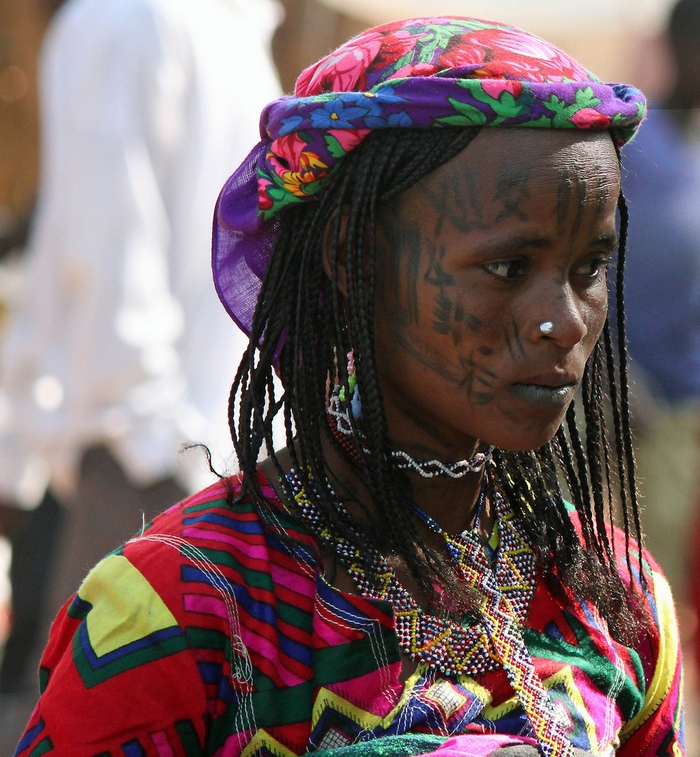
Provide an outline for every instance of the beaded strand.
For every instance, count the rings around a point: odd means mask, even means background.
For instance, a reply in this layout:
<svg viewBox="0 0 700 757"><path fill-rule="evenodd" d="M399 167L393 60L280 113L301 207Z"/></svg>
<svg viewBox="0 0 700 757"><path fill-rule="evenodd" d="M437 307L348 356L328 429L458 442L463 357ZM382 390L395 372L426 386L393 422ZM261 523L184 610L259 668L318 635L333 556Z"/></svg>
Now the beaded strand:
<svg viewBox="0 0 700 757"><path fill-rule="evenodd" d="M287 473L287 480L302 517L319 539L331 548L350 575L360 595L389 601L394 608L395 626L400 648L407 655L449 676L464 674L475 676L502 665L527 716L544 757L572 757L573 750L551 701L537 673L522 635L522 627L534 592L536 561L534 553L520 529L518 520L495 485L493 470L487 472L489 492L495 506L500 542L494 565L490 563L475 527L455 536L449 535L426 513L418 508L417 515L434 531L443 537L460 574L483 598L478 620L470 626L424 612L398 580L394 571L376 550L370 550L371 576L362 567L359 551L344 538L333 536L328 529L321 527L320 513L294 470ZM338 500L339 512L348 517L347 508ZM485 496L483 487L480 500Z"/></svg>

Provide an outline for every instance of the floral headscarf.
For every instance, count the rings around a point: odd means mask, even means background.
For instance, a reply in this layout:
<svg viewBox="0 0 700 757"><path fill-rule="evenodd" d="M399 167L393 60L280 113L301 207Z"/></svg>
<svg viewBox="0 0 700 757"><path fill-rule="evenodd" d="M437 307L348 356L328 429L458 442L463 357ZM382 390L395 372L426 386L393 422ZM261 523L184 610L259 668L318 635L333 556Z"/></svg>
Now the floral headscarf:
<svg viewBox="0 0 700 757"><path fill-rule="evenodd" d="M621 84L605 84L569 56L538 37L509 25L468 18L439 16L399 21L365 31L304 71L298 79L294 96L286 96L269 104L261 115L261 141L223 187L216 209L213 243L213 264L216 287L226 309L242 329L249 333L260 287L274 241L280 210L315 198L344 156L357 146L371 130L392 127L420 127L514 125L539 128L609 130L619 146L633 137L645 113L645 98L636 88Z"/></svg>

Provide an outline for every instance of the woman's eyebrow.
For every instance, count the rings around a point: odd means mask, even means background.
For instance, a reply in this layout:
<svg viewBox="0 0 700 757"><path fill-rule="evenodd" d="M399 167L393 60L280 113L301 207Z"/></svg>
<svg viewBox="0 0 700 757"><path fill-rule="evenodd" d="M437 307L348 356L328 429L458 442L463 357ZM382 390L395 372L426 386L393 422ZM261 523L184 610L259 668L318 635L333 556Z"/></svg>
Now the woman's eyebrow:
<svg viewBox="0 0 700 757"><path fill-rule="evenodd" d="M597 237L592 241L594 245L608 248L611 250L615 249L618 245L619 240L617 232L613 232L608 234L602 234Z"/></svg>
<svg viewBox="0 0 700 757"><path fill-rule="evenodd" d="M514 253L526 248L543 248L551 244L551 239L546 237L529 235L530 236L522 236L505 237L490 239L479 245L476 249L477 254L483 255L502 254Z"/></svg>

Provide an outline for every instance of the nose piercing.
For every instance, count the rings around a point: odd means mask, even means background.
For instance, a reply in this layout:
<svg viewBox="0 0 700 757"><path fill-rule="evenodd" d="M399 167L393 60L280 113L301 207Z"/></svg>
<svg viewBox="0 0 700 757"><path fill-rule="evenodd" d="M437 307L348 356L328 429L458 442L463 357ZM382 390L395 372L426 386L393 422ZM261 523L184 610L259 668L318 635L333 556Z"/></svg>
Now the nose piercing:
<svg viewBox="0 0 700 757"><path fill-rule="evenodd" d="M551 335L554 330L554 326L553 322L549 321L544 321L539 325L539 329L542 334L547 335Z"/></svg>

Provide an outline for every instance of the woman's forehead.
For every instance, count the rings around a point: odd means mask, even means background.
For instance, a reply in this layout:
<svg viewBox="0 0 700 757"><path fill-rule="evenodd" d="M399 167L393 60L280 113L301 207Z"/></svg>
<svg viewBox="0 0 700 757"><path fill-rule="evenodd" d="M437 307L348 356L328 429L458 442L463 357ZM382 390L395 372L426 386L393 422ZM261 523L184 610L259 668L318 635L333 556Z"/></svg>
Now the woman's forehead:
<svg viewBox="0 0 700 757"><path fill-rule="evenodd" d="M502 167L527 170L543 165L555 167L559 165L586 168L591 161L604 166L618 169L619 163L612 139L607 132L578 132L548 129L505 127L482 129L473 142L454 159L446 163L460 163L482 169L486 173L492 173L493 169Z"/></svg>
<svg viewBox="0 0 700 757"><path fill-rule="evenodd" d="M619 160L612 139L605 133L576 133L550 130L497 127L482 130L472 143L455 156L423 178L408 195L429 192L450 195L460 186L469 189L469 194L483 198L494 193L508 192L509 188L518 185L532 195L556 187L583 183L595 187L604 185L619 192L620 172Z"/></svg>
<svg viewBox="0 0 700 757"><path fill-rule="evenodd" d="M613 142L606 134L573 134L554 131L495 128L485 130L462 151L429 174L402 195L397 206L402 222L409 218L416 219L425 233L439 233L451 227L461 233L490 233L506 224L514 229L554 223L548 234L564 233L572 224L584 235L599 234L601 224L614 225L617 203L620 192L620 166ZM585 230L580 224L585 217Z"/></svg>

